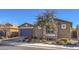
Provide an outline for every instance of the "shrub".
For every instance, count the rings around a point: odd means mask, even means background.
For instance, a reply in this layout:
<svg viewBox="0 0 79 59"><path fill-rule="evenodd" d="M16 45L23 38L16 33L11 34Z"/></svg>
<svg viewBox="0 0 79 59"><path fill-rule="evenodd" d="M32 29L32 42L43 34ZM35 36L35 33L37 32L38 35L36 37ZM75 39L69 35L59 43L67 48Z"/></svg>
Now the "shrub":
<svg viewBox="0 0 79 59"><path fill-rule="evenodd" d="M52 44L56 44L56 41L52 41Z"/></svg>
<svg viewBox="0 0 79 59"><path fill-rule="evenodd" d="M1 39L2 39L1 35L0 38Z"/></svg>
<svg viewBox="0 0 79 59"><path fill-rule="evenodd" d="M0 35L0 39L3 39L5 37L1 36Z"/></svg>
<svg viewBox="0 0 79 59"><path fill-rule="evenodd" d="M37 39L37 37L33 37L33 39Z"/></svg>
<svg viewBox="0 0 79 59"><path fill-rule="evenodd" d="M56 43L59 45L64 45L67 44L63 41L57 41Z"/></svg>
<svg viewBox="0 0 79 59"><path fill-rule="evenodd" d="M70 39L68 38L63 38L59 39L55 42L60 45L65 45L69 43L70 41Z"/></svg>
<svg viewBox="0 0 79 59"><path fill-rule="evenodd" d="M56 42L57 41L46 41L45 44L50 44L48 45L54 44L55 46Z"/></svg>

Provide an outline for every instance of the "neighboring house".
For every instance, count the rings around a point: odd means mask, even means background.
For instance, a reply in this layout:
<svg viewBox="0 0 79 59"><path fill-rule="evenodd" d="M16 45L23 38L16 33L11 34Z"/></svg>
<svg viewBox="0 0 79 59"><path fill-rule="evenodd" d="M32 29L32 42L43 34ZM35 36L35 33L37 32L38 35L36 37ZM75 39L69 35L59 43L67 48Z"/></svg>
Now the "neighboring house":
<svg viewBox="0 0 79 59"><path fill-rule="evenodd" d="M28 23L25 23L19 26L19 35L22 36L32 37L33 35L33 25Z"/></svg>
<svg viewBox="0 0 79 59"><path fill-rule="evenodd" d="M46 35L44 36L51 38L49 37L54 38L57 36L57 38L71 38L71 34L72 22L59 19L55 18L54 20L56 24L57 29L57 33L55 35L54 30L50 30L52 31L50 32L48 27L46 26L44 31ZM43 36L41 29L42 30L41 28L37 30L39 31L36 32L37 28L35 31L35 34L34 35L38 37ZM52 23L51 25L53 26ZM40 33L41 33L41 34L40 35Z"/></svg>
<svg viewBox="0 0 79 59"><path fill-rule="evenodd" d="M5 24L0 26L1 32L0 30L1 34L3 32L4 35L2 35L8 37L18 35L18 27L16 26L11 25L13 24L7 23Z"/></svg>
<svg viewBox="0 0 79 59"><path fill-rule="evenodd" d="M74 39L77 39L77 29L73 28L72 29L72 33L71 37Z"/></svg>
<svg viewBox="0 0 79 59"><path fill-rule="evenodd" d="M9 30L11 33L11 35L12 37L19 36L19 30L17 26L13 26L9 28Z"/></svg>
<svg viewBox="0 0 79 59"><path fill-rule="evenodd" d="M0 36L4 36L5 34L5 32L3 30L3 26L4 25L0 24Z"/></svg>
<svg viewBox="0 0 79 59"><path fill-rule="evenodd" d="M73 29L72 30L72 38L75 39L79 40L79 25L77 25L77 27Z"/></svg>

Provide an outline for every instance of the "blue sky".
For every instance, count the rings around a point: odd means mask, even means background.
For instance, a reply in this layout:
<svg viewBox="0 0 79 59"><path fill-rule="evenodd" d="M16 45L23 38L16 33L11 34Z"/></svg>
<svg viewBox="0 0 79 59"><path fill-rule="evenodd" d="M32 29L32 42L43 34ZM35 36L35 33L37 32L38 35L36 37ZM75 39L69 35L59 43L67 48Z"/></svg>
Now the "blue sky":
<svg viewBox="0 0 79 59"><path fill-rule="evenodd" d="M37 16L43 12L45 10L41 9L0 9L0 24L2 24L8 22L13 23L11 24L19 25L26 22L30 23L34 23L36 20ZM78 23L79 25L79 9L59 9L55 10L55 13L56 17L61 19L71 21L73 23L73 27L75 27Z"/></svg>

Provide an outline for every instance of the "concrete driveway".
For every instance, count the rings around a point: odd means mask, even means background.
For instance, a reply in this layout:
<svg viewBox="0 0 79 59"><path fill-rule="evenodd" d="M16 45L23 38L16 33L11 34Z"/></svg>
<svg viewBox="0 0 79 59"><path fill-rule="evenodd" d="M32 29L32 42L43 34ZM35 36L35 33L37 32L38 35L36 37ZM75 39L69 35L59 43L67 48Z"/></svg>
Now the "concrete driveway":
<svg viewBox="0 0 79 59"><path fill-rule="evenodd" d="M25 38L23 37L14 37L14 38L2 39L0 39L0 46L9 46L10 43L18 43L18 42L23 40ZM1 42L1 40L2 40L2 41Z"/></svg>

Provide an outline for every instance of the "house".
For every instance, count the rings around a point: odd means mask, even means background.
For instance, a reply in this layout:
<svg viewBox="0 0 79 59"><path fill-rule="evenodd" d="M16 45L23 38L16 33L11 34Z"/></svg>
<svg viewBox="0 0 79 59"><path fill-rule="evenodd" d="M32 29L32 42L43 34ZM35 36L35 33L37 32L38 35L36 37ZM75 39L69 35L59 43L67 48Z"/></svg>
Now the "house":
<svg viewBox="0 0 79 59"><path fill-rule="evenodd" d="M0 36L3 36L9 37L12 36L17 36L18 34L18 27L13 25L9 23L4 24L0 25L0 35L2 33L4 34Z"/></svg>
<svg viewBox="0 0 79 59"><path fill-rule="evenodd" d="M71 38L71 34L72 22L64 20L59 19L55 19L56 23L57 22L56 26L57 25L58 30L57 34L58 38Z"/></svg>
<svg viewBox="0 0 79 59"><path fill-rule="evenodd" d="M71 28L72 28L72 22L69 21L66 21L66 20L61 20L61 19L58 19L56 18L54 20L56 25L56 33L54 33L55 30L53 29L53 30L51 30L51 32L49 31L49 27L47 26L44 27L44 30L41 29L41 27L38 26L34 31L35 31L34 34L36 37L40 37L41 36L42 38L43 34L42 33L44 32L45 37L47 37L48 38L49 37L49 38L54 38L54 39L57 39L57 38L71 38ZM53 26L51 22L51 25ZM42 31L44 31L42 32ZM42 31L41 30L42 30Z"/></svg>
<svg viewBox="0 0 79 59"><path fill-rule="evenodd" d="M45 38L46 37L58 39L61 38L71 38L71 34L72 22L68 21L55 18L54 19L57 29L56 29L56 33L54 33L55 30L52 30L50 33L48 26L45 26L43 31L42 28L40 26L34 27L34 25L27 23L25 23L19 26L19 35L22 36L26 36L30 37L28 36L33 37L31 36L36 37L42 38L43 34L44 31ZM53 26L52 23L49 25Z"/></svg>
<svg viewBox="0 0 79 59"><path fill-rule="evenodd" d="M72 38L78 40L79 40L79 25L77 25L77 27L73 29L72 30Z"/></svg>
<svg viewBox="0 0 79 59"><path fill-rule="evenodd" d="M76 28L72 28L71 37L73 38L77 38L77 29Z"/></svg>
<svg viewBox="0 0 79 59"><path fill-rule="evenodd" d="M26 23L25 23L19 26L19 36L25 36L32 37L33 35L33 28L34 28L32 24Z"/></svg>
<svg viewBox="0 0 79 59"><path fill-rule="evenodd" d="M11 34L12 37L19 36L19 30L18 26L13 26L9 28L9 30Z"/></svg>

